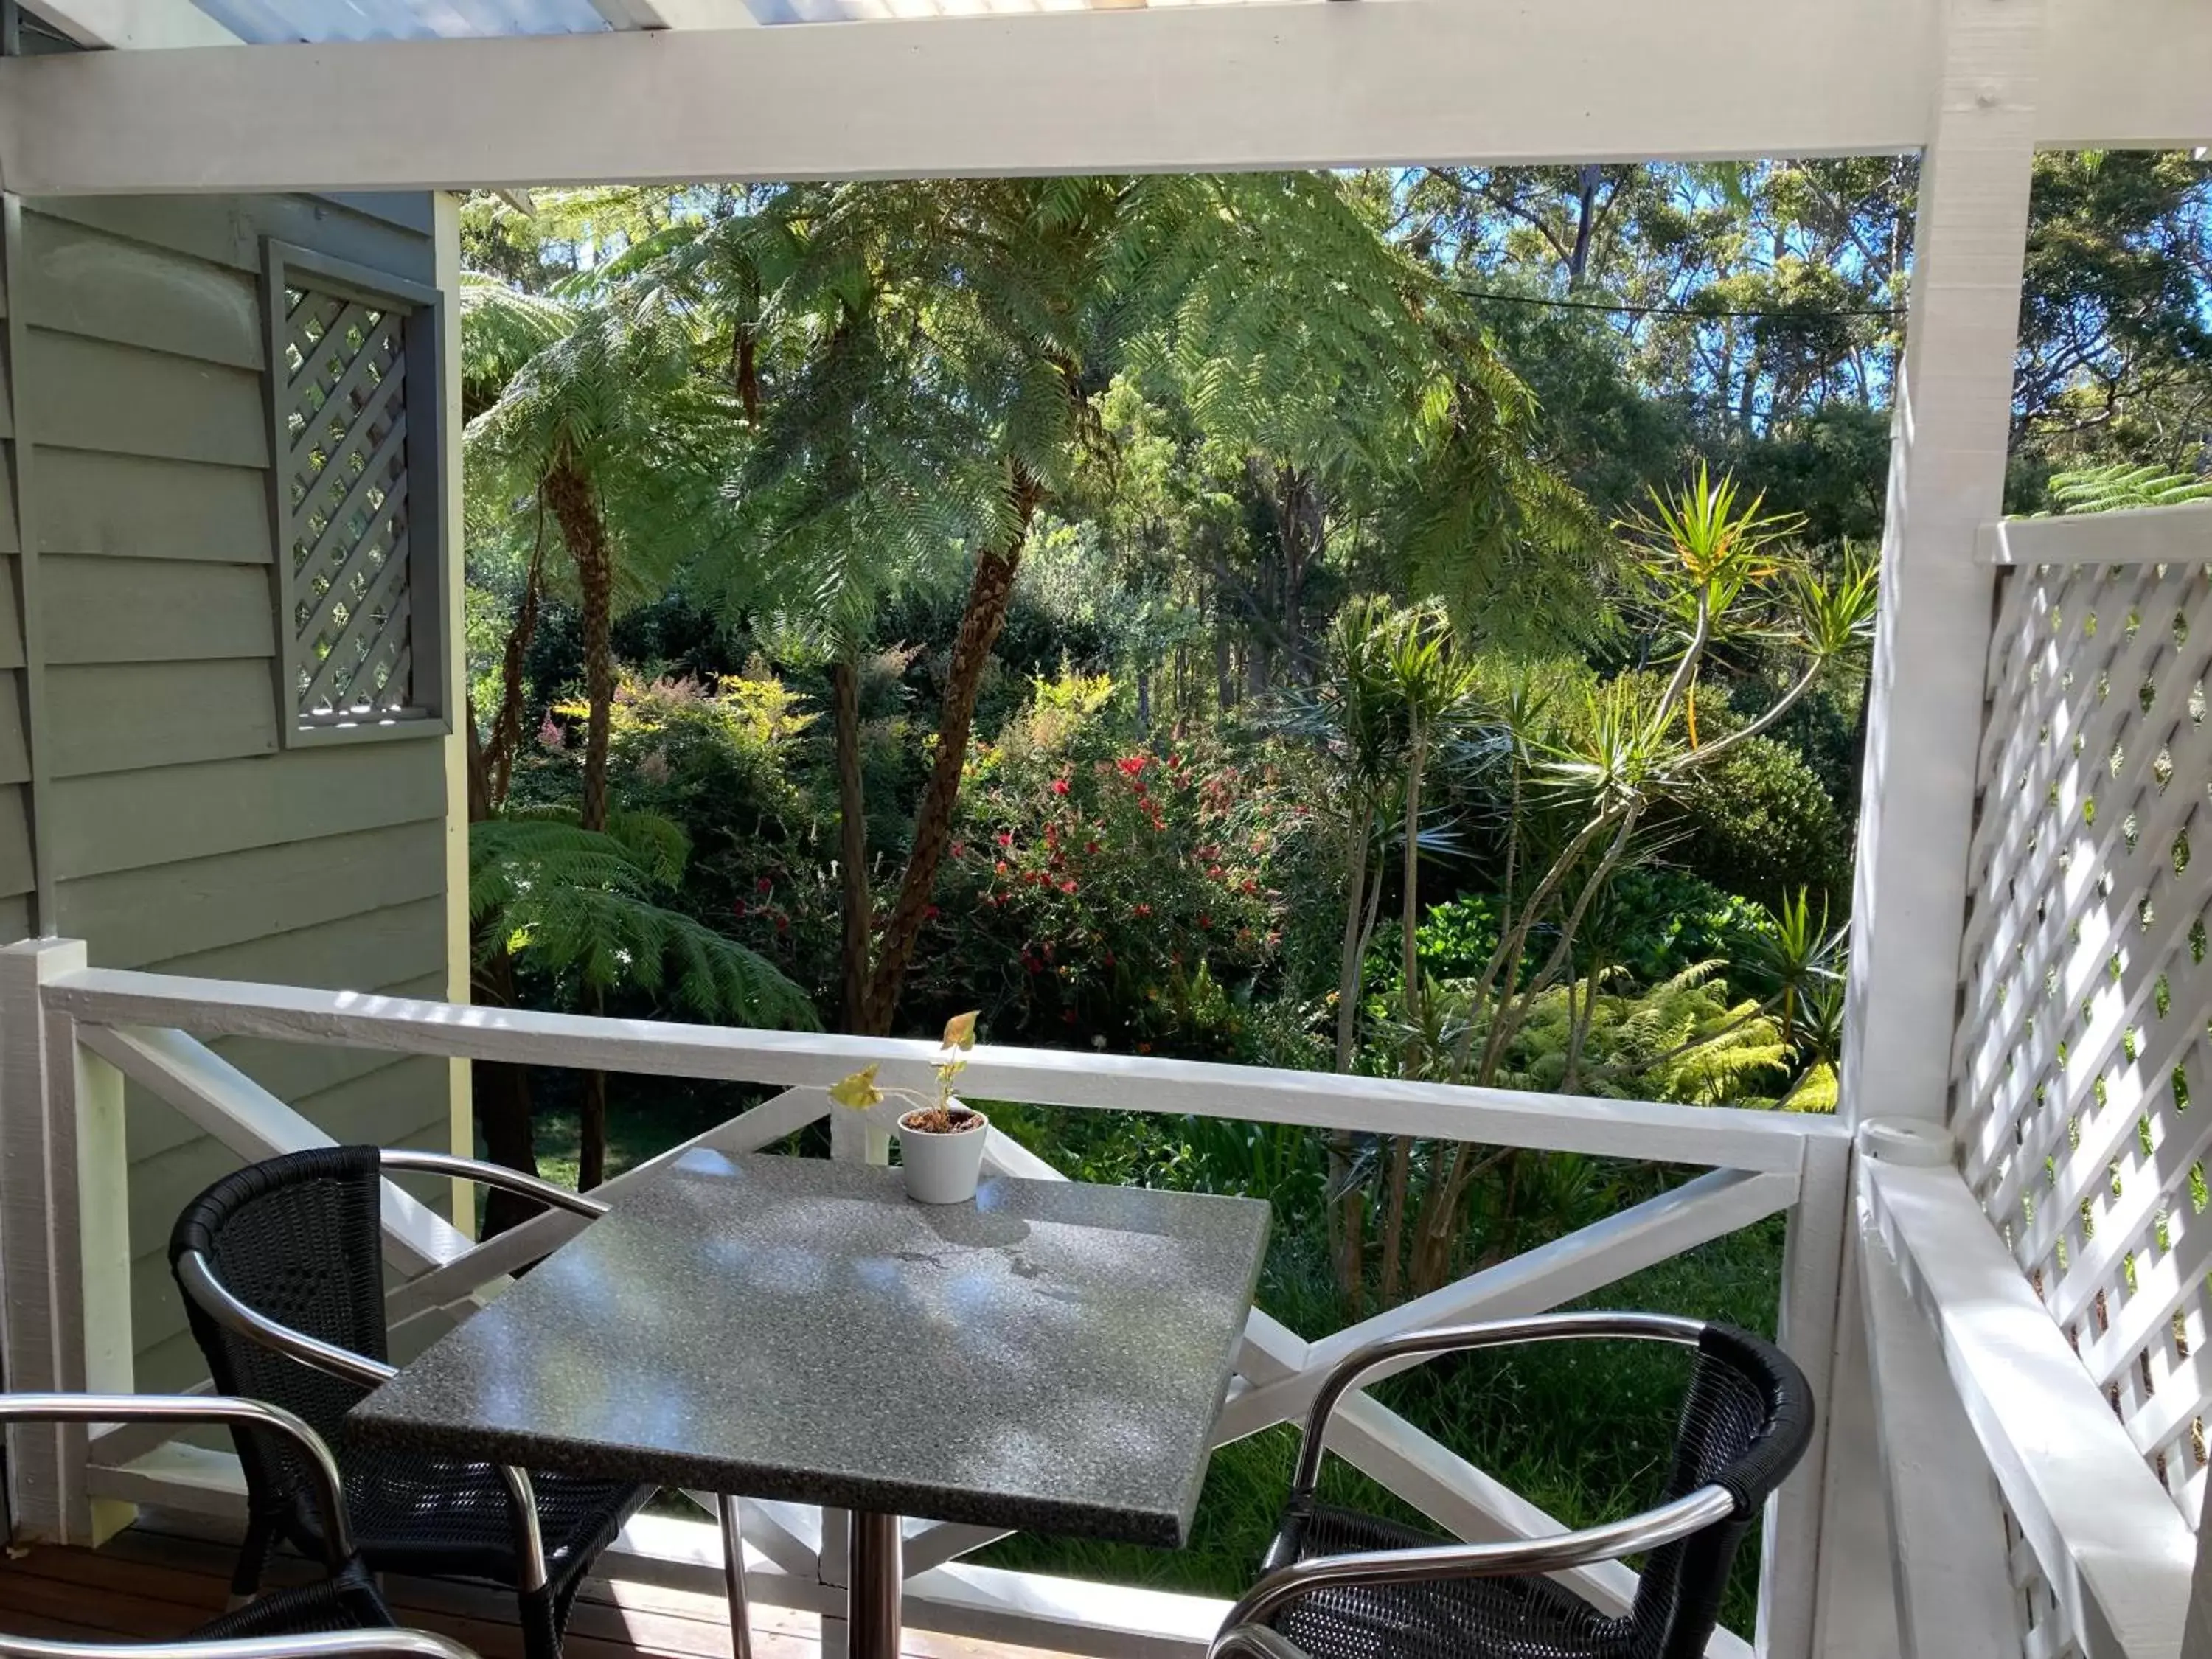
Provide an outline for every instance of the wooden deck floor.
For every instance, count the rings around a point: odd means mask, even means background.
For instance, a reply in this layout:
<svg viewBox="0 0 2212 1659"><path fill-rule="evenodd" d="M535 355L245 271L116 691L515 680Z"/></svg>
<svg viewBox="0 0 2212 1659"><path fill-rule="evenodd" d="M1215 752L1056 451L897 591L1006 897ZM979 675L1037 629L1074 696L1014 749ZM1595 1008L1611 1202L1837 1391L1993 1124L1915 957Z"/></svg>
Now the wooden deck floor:
<svg viewBox="0 0 2212 1659"><path fill-rule="evenodd" d="M0 1631L20 1636L106 1643L179 1638L222 1610L233 1559L229 1547L205 1537L141 1526L127 1531L98 1551L46 1547L10 1551L0 1567ZM722 1598L641 1583L588 1579L570 1621L565 1659L731 1659L732 1645ZM488 1659L523 1659L512 1597L495 1589L429 1580L392 1578L386 1593L400 1623L450 1636ZM756 1659L823 1659L819 1620L812 1614L756 1607L754 1646ZM1007 1647L911 1631L903 1645L912 1659L1053 1659L1037 1650Z"/></svg>

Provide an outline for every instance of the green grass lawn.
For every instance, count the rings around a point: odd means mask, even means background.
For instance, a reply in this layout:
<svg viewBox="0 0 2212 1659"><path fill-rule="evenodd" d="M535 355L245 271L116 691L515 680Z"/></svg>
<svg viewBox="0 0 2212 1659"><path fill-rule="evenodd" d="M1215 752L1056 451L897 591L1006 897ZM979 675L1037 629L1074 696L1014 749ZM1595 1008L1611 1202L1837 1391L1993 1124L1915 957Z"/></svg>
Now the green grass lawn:
<svg viewBox="0 0 2212 1659"><path fill-rule="evenodd" d="M1664 1475L1690 1360L1683 1351L1657 1345L1571 1343L1441 1359L1377 1384L1375 1395L1448 1446L1571 1527L1623 1516L1654 1502ZM1251 1583L1286 1488L1297 1449L1297 1431L1284 1425L1219 1449L1212 1459L1189 1547L1177 1552L1018 1534L969 1557L981 1564L1230 1597ZM1784 1232L1779 1217L1620 1281L1584 1304L1721 1318L1771 1335L1775 1328ZM728 1117L760 1097L725 1085L616 1080L610 1103L609 1170L617 1172ZM1261 1305L1310 1339L1339 1329L1346 1322L1316 1240L1278 1226L1261 1285ZM541 1166L551 1179L574 1182L578 1126L572 1085L544 1075L536 1139ZM1324 1498L1423 1526L1422 1518L1339 1460L1330 1459L1324 1474ZM1723 1616L1729 1628L1750 1635L1756 1603L1758 1538L1755 1529L1740 1558Z"/></svg>

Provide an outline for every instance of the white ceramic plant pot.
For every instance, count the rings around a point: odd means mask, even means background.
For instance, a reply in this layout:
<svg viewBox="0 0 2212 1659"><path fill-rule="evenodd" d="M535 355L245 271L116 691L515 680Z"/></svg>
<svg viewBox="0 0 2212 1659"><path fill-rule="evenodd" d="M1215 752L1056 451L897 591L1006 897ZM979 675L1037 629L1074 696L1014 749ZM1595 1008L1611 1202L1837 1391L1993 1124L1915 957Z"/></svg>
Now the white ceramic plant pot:
<svg viewBox="0 0 2212 1659"><path fill-rule="evenodd" d="M906 1190L912 1200L930 1205L970 1201L976 1194L987 1138L988 1119L956 1099L948 1103L955 1109L969 1111L968 1126L954 1133L935 1133L908 1127L908 1120L921 1115L911 1111L899 1119L898 1133Z"/></svg>

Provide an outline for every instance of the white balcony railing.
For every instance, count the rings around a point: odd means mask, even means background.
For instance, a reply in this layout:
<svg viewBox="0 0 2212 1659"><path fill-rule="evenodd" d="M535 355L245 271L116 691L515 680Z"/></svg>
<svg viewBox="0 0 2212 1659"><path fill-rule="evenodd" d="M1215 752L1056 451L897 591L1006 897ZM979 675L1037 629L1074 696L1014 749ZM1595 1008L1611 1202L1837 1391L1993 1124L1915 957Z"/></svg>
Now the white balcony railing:
<svg viewBox="0 0 2212 1659"><path fill-rule="evenodd" d="M2047 1388L2027 1419L1994 1407L2027 1358L2046 1384L2073 1358L2014 1270L2010 1300L1996 1308L1987 1257L2010 1263L1954 1170L1869 1169L1857 1193L1857 1227L1882 1250L1864 1259L1880 1395L1838 1401L1866 1381L1836 1366L1854 1215L1850 1138L1823 1117L1547 1096L1087 1054L983 1048L966 1078L976 1098L1336 1127L1705 1166L1708 1171L1664 1194L1340 1333L1311 1340L1255 1311L1219 1430L1224 1442L1300 1417L1319 1373L1349 1345L1422 1322L1533 1313L1570 1302L1769 1216L1787 1214L1779 1334L1814 1383L1824 1433L1766 1514L1757 1651L1794 1658L1819 1651L1820 1551L1870 1546L1840 1531L1823 1544L1827 1424L1843 1415L1880 1422L1893 1512L1917 1547L1899 1560L1909 1644L1916 1606L1924 1610L1919 1651L2151 1656L2176 1653L2192 1541L2139 1461L2123 1461L2157 1503L2109 1503L2085 1520L2069 1507L2091 1468L2112 1469L2112 1417ZM11 1387L129 1390L132 1360L123 1082L127 1078L245 1160L328 1142L321 1131L203 1043L228 1036L749 1083L781 1091L690 1142L732 1152L765 1147L830 1113L824 1087L860 1063L878 1062L888 1082L921 1085L934 1049L926 1043L594 1018L88 969L82 945L49 939L0 949L0 1307ZM982 1567L962 1559L998 1535L974 1527L909 1522L906 1619L915 1627L1103 1656L1187 1659L1203 1651L1225 1603ZM12 1515L26 1534L90 1542L128 1518L115 1504L236 1514L243 1490L234 1460L139 1427L19 1432L8 1456ZM1560 1523L1370 1396L1340 1413L1332 1449L1448 1532L1472 1540L1559 1531ZM550 1213L478 1246L388 1184L384 1222L394 1326L465 1318L510 1269L586 1224ZM748 1577L763 1601L836 1616L842 1610L842 1528L802 1505L747 1503ZM717 1588L720 1547L712 1524L641 1516L607 1564L613 1574ZM1603 1607L1625 1608L1636 1591L1632 1571L1617 1565L1571 1574L1573 1587ZM881 1138L851 1113L831 1116L835 1156L881 1158ZM994 1131L988 1158L1002 1172L1059 1179L1048 1164ZM1967 1634L1947 1628L1962 1583L1986 1600L1990 1619ZM1753 1646L1723 1632L1709 1651L1742 1656ZM1997 1528L2008 1511L2019 1541L2008 1557Z"/></svg>

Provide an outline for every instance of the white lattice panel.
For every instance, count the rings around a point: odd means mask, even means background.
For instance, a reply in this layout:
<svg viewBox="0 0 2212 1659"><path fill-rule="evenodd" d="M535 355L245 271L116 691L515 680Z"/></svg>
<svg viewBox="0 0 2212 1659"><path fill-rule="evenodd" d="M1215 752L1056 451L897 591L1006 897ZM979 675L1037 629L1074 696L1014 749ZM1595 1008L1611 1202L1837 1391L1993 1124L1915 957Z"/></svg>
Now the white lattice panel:
<svg viewBox="0 0 2212 1659"><path fill-rule="evenodd" d="M2203 564L2027 567L2007 572L1990 656L1952 1096L1964 1176L2148 1462L2194 1525L2205 1481L2212 1233L2205 1164L2212 1143L2212 965L2206 963L2212 868L2212 724L2206 721L2206 674L2212 666L2212 579Z"/></svg>
<svg viewBox="0 0 2212 1659"><path fill-rule="evenodd" d="M2008 1510L2003 1517L2008 1565L2019 1615L2022 1659L2084 1659L2075 1627L2051 1580L2012 1514Z"/></svg>

